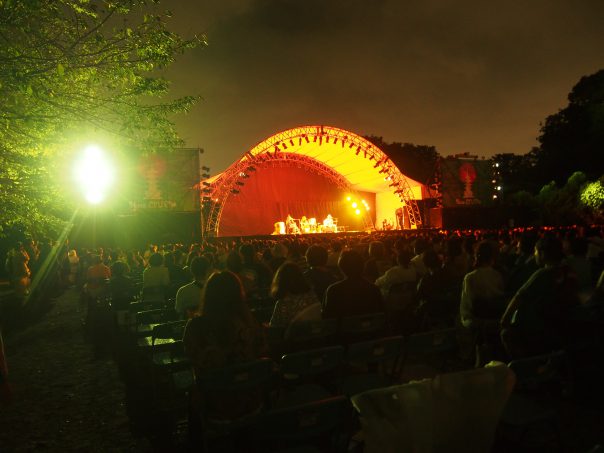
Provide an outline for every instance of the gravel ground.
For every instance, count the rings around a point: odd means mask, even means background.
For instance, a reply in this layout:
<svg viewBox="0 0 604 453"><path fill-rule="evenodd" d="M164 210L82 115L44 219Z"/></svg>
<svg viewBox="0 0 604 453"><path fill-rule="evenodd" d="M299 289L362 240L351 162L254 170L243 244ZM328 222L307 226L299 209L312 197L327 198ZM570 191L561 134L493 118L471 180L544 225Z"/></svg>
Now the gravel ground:
<svg viewBox="0 0 604 453"><path fill-rule="evenodd" d="M5 348L9 369L9 376L14 396L12 404L0 407L0 451L146 451L150 450L148 442L144 438L138 439L132 436L125 404L125 389L119 377L116 364L110 357L95 359L91 344L85 341L78 301L78 292L73 288L51 302L53 306L39 321L5 336Z"/></svg>

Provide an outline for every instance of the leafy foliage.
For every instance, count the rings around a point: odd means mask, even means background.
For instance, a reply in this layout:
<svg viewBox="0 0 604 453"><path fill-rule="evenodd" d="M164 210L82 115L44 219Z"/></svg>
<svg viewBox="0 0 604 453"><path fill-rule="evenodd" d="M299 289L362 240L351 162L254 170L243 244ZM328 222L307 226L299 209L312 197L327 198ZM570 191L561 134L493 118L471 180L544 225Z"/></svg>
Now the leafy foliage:
<svg viewBox="0 0 604 453"><path fill-rule="evenodd" d="M552 179L559 183L563 183L573 171L582 171L591 179L595 179L604 174L604 159L600 158L604 147L604 69L591 75L582 77L578 83L574 86L568 97L569 104L557 113L549 116L543 124L539 138L540 145L536 152L537 162L537 171L534 176L542 183L548 179Z"/></svg>
<svg viewBox="0 0 604 453"><path fill-rule="evenodd" d="M169 11L157 12L157 3L141 0L0 0L0 202L4 208L0 211L0 229L15 225L30 230L53 228L59 224L58 219L64 216L67 207L63 202L66 182L60 162L72 145L85 135L109 137L115 147L129 153L164 152L180 144L170 116L188 110L198 98L190 96L166 101L170 83L156 73L172 63L177 55L202 43L200 38L185 39L168 30L166 23L170 15Z"/></svg>

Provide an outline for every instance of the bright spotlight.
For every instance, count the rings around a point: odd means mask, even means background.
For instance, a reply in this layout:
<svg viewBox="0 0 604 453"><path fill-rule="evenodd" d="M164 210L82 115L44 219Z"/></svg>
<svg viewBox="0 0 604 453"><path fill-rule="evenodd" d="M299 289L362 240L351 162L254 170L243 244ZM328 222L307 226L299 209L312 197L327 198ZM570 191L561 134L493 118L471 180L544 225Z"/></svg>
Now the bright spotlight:
<svg viewBox="0 0 604 453"><path fill-rule="evenodd" d="M351 197L349 195L346 199L347 201L351 201Z"/></svg>
<svg viewBox="0 0 604 453"><path fill-rule="evenodd" d="M110 162L99 147L95 145L91 145L86 148L83 154L75 164L73 168L73 176L76 182L79 184L85 199L92 204L97 204L101 202L105 199L107 192L115 180L115 171Z"/></svg>
<svg viewBox="0 0 604 453"><path fill-rule="evenodd" d="M356 215L360 215L361 212L360 209L356 209L355 211Z"/></svg>
<svg viewBox="0 0 604 453"><path fill-rule="evenodd" d="M356 202L353 202L352 204L352 208L357 208L357 206L358 206Z"/></svg>

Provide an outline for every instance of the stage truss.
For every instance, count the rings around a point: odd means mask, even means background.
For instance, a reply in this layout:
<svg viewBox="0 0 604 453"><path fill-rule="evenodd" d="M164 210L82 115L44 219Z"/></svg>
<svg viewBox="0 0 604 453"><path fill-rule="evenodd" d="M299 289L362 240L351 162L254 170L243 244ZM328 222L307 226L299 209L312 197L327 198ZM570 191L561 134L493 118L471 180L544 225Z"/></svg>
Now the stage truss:
<svg viewBox="0 0 604 453"><path fill-rule="evenodd" d="M296 152L306 143L341 145L341 152L354 152L354 158L363 158L374 162L373 167L383 175L393 193L399 197L401 204L407 207L406 211L411 228L421 227L421 218L418 206L412 196L412 191L406 178L383 151L370 142L351 132L328 126L306 126L292 129L273 135L244 154L242 158L211 182L202 182L202 188L203 235L218 236L221 216L228 197L238 194L245 183L246 179L252 177L258 166L288 166L293 164L326 177L338 187L352 194L358 193L348 179L328 165L316 159ZM367 229L373 225L370 216L366 213L364 220Z"/></svg>

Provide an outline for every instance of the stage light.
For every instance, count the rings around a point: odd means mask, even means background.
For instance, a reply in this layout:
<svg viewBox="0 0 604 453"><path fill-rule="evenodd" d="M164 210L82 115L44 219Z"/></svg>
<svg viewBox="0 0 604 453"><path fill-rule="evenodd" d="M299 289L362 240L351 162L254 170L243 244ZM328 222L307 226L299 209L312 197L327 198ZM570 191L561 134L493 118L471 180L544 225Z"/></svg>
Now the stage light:
<svg viewBox="0 0 604 453"><path fill-rule="evenodd" d="M280 144L283 146L283 149L287 149L287 145L284 143Z"/></svg>
<svg viewBox="0 0 604 453"><path fill-rule="evenodd" d="M351 142L349 146L350 150L354 145L354 142Z"/></svg>
<svg viewBox="0 0 604 453"><path fill-rule="evenodd" d="M293 139L290 139L290 146L292 146L293 148L294 144Z"/></svg>
<svg viewBox="0 0 604 453"><path fill-rule="evenodd" d="M206 166L202 166L201 169L205 172L209 172L210 170L210 168Z"/></svg>
<svg viewBox="0 0 604 453"><path fill-rule="evenodd" d="M231 193L235 195L240 193L240 192L238 189L234 189L234 188L230 190Z"/></svg>
<svg viewBox="0 0 604 453"><path fill-rule="evenodd" d="M251 172L256 171L256 168L252 166L248 166L250 167L247 167L247 171Z"/></svg>
<svg viewBox="0 0 604 453"><path fill-rule="evenodd" d="M204 178L209 178L210 176L210 174L208 173L203 173L201 176Z"/></svg>
<svg viewBox="0 0 604 453"><path fill-rule="evenodd" d="M358 156L361 150L361 148L362 147L358 146L356 152L354 153Z"/></svg>
<svg viewBox="0 0 604 453"><path fill-rule="evenodd" d="M382 162L377 161L376 162L373 167L373 168L377 168L380 164Z"/></svg>
<svg viewBox="0 0 604 453"><path fill-rule="evenodd" d="M313 143L316 143L317 139L317 138L316 134L313 138Z"/></svg>
<svg viewBox="0 0 604 453"><path fill-rule="evenodd" d="M500 191L502 190L502 187L501 186L497 186L497 190Z"/></svg>
<svg viewBox="0 0 604 453"><path fill-rule="evenodd" d="M201 183L205 186L211 186L211 183L207 182L208 181L204 181Z"/></svg>
<svg viewBox="0 0 604 453"><path fill-rule="evenodd" d="M349 195L346 199L347 201L351 201L351 197Z"/></svg>
<svg viewBox="0 0 604 453"><path fill-rule="evenodd" d="M307 143L309 143L310 142L308 136L304 135L304 138Z"/></svg>
<svg viewBox="0 0 604 453"><path fill-rule="evenodd" d="M352 208L355 208L356 210L357 206L358 206L356 202L353 202L352 204Z"/></svg>
<svg viewBox="0 0 604 453"><path fill-rule="evenodd" d="M205 188L201 191L204 193L211 193L212 191L213 190L209 188Z"/></svg>
<svg viewBox="0 0 604 453"><path fill-rule="evenodd" d="M361 212L360 209L356 209L355 211L356 215L360 215Z"/></svg>
<svg viewBox="0 0 604 453"><path fill-rule="evenodd" d="M107 193L115 179L115 171L110 161L98 146L92 145L86 148L82 156L75 164L73 168L73 177L80 186L86 200L92 204L98 204L106 198Z"/></svg>
<svg viewBox="0 0 604 453"><path fill-rule="evenodd" d="M240 181L236 181L236 182L235 184L240 186L244 186L245 184L244 182Z"/></svg>

